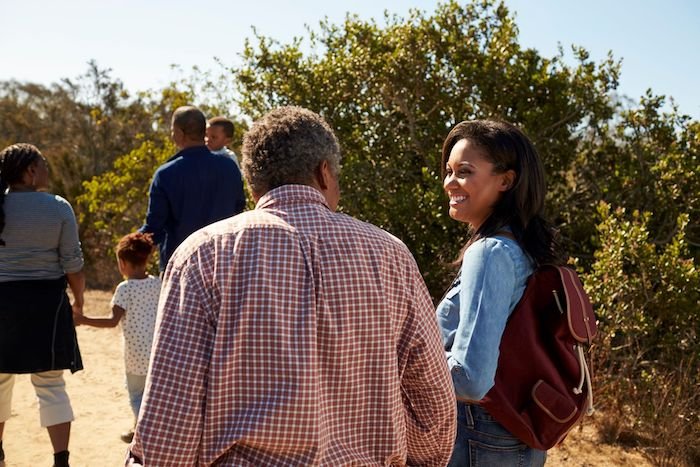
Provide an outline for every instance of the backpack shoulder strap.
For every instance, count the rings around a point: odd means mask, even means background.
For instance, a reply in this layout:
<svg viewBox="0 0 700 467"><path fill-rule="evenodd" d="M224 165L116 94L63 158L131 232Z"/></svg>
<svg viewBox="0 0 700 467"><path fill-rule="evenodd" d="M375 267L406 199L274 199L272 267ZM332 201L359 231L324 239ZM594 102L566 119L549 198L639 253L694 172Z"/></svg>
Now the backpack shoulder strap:
<svg viewBox="0 0 700 467"><path fill-rule="evenodd" d="M590 301L576 272L569 267L563 266L556 266L560 276L564 294L565 294L567 319L571 334L579 343L586 343L590 345L597 331L595 322L595 318Z"/></svg>

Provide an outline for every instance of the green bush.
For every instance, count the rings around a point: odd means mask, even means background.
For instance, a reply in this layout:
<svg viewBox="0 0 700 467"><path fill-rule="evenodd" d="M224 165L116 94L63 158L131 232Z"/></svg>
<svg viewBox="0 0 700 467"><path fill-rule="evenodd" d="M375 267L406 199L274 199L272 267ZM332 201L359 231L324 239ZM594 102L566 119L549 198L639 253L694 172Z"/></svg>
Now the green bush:
<svg viewBox="0 0 700 467"><path fill-rule="evenodd" d="M612 212L609 205L600 202L598 210L601 221L598 226L599 244L591 270L583 279L599 320L599 333L593 352L598 403L606 415L604 430L611 442L623 437L633 438L645 445L650 456L660 463L688 461L699 453L694 439L700 431L700 373L697 365L700 359L700 272L689 255L685 235L689 217L683 213L677 220L676 233L668 243L659 245L651 241L648 226L653 216L647 212L628 212L621 207Z"/></svg>
<svg viewBox="0 0 700 467"><path fill-rule="evenodd" d="M116 159L113 169L95 177L83 183L84 193L76 199L79 209L79 223L87 228L83 240L83 249L86 259L86 273L92 287L112 287L120 280L113 249L121 237L136 230L143 224L148 204L148 193L151 179L156 168L176 152L174 145L169 141L146 141L136 149ZM155 256L152 265L157 265ZM157 267L151 271L157 272Z"/></svg>
<svg viewBox="0 0 700 467"><path fill-rule="evenodd" d="M614 114L609 91L617 85L618 64L609 58L599 65L591 62L585 49L575 49L576 66L567 65L562 54L552 58L542 57L536 50L520 48L515 21L504 4L488 1L461 4L453 1L439 5L432 15L413 10L408 18L387 15L385 27L349 15L341 26L322 22L319 32L311 32L307 49L299 38L286 46L264 37L256 37L256 43L246 43L243 66L233 72L240 91L239 107L254 120L278 105L301 105L322 114L334 129L343 147L341 210L380 226L400 237L414 254L433 296L439 299L452 277L445 264L454 259L467 238L465 226L449 218L440 175L440 148L451 127L462 120L478 118L502 118L521 125L537 146L548 172L550 187L549 204L558 224L575 218L591 222L592 216L581 216L571 201L570 171L587 123L606 121ZM577 232L574 224L565 232Z"/></svg>

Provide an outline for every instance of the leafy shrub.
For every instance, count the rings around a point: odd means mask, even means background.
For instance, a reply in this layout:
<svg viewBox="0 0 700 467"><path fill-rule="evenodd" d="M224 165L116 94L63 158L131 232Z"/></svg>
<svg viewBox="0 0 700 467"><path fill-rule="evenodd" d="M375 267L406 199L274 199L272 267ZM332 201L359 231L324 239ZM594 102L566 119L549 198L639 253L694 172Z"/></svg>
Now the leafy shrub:
<svg viewBox="0 0 700 467"><path fill-rule="evenodd" d="M399 236L413 252L433 297L440 298L454 273L446 270L446 264L455 258L468 233L464 225L449 219L440 174L440 146L452 126L463 120L479 118L505 119L520 125L533 140L544 161L551 187L548 200L558 224L584 218L588 223L593 216L579 215L578 204L572 204L567 172L574 161L582 127L609 119L614 113L609 91L617 86L618 64L610 57L600 64L592 63L585 49L575 48L575 65L569 66L562 53L552 58L543 57L535 50L521 48L514 19L504 4L490 0L465 3L451 1L440 4L432 15L415 10L406 18L386 15L386 26L348 15L343 25L322 22L319 31L310 33L308 49L299 39L285 45L261 36L246 44L243 66L233 72L240 94L238 105L252 120L279 105L300 105L322 114L334 129L343 147L341 209L349 214L375 224ZM576 224L565 232L577 232Z"/></svg>
<svg viewBox="0 0 700 467"><path fill-rule="evenodd" d="M121 237L136 230L143 224L148 204L148 194L151 178L156 168L176 152L175 148L170 141L146 141L136 149L116 159L113 169L95 177L83 183L84 193L77 198L80 225L89 226L83 239L83 250L86 257L86 273L92 287L112 287L120 280L116 266L114 248ZM153 265L157 264L155 255Z"/></svg>
<svg viewBox="0 0 700 467"><path fill-rule="evenodd" d="M698 454L695 439L700 430L700 375L697 364L700 360L700 274L693 259L689 257L685 234L688 216L684 214L678 217L676 233L668 243L659 245L650 241L649 227L651 213L634 211L630 215L622 207L612 212L609 205L601 202L598 208L601 221L598 227L600 245L595 254L595 261L589 274L584 275L584 282L594 305L599 322L600 335L593 352L598 403L608 417L602 429L610 442L624 438L633 438L645 446L650 457L661 463L687 462Z"/></svg>

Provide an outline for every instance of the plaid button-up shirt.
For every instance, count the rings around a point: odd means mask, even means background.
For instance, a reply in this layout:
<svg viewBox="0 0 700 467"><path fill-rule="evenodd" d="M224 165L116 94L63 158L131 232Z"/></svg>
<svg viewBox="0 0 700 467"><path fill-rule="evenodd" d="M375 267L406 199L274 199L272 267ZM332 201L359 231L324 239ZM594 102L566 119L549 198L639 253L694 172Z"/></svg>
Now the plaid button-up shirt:
<svg viewBox="0 0 700 467"><path fill-rule="evenodd" d="M204 228L187 239L172 258L166 272L148 381L132 451L146 466L239 465L445 465L449 459L455 438L455 400L430 297L412 255L398 239L371 225L330 210L318 190L302 185L287 185L271 191L259 200L256 209Z"/></svg>

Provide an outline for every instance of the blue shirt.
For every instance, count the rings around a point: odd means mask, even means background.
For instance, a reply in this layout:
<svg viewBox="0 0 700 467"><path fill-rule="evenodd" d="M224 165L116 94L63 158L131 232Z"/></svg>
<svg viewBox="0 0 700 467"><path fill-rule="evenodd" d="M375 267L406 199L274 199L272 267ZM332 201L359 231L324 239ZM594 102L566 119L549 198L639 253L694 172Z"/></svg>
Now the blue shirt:
<svg viewBox="0 0 700 467"><path fill-rule="evenodd" d="M160 269L164 270L170 257L178 246L193 232L207 225L242 212L245 206L245 199L240 171L232 160L226 156L214 155L203 145L181 150L156 170L150 189L148 210L145 223L139 231L152 233L154 242L160 246Z"/></svg>
<svg viewBox="0 0 700 467"><path fill-rule="evenodd" d="M515 240L498 236L478 240L467 249L464 256L460 273L437 308L437 318L441 330L444 347L457 398L480 401L493 386L499 354L500 341L508 318L522 296L528 277L533 273L533 265Z"/></svg>

